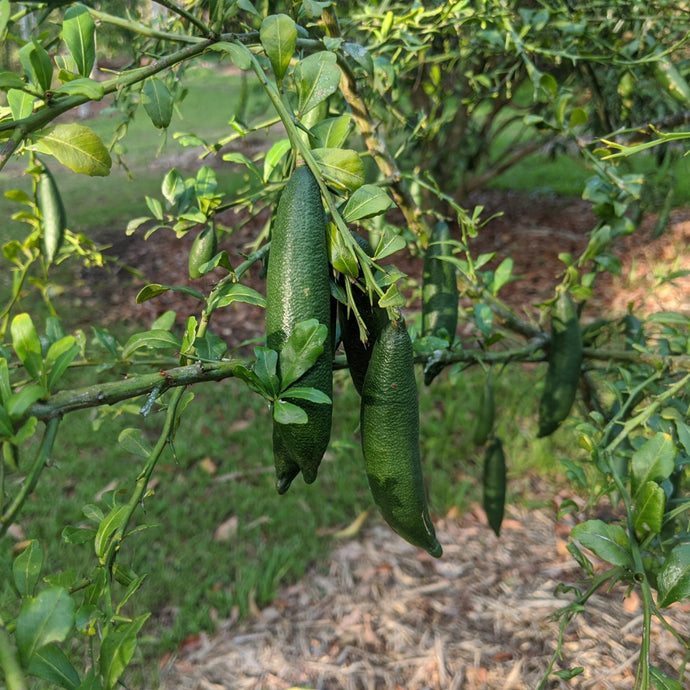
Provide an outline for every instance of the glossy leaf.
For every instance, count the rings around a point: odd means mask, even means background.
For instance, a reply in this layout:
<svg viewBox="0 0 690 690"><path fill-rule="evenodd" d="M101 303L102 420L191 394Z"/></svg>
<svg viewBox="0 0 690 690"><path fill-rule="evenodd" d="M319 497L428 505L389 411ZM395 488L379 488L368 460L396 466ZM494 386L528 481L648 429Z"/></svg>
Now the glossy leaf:
<svg viewBox="0 0 690 690"><path fill-rule="evenodd" d="M21 89L26 86L25 82L17 75L12 72L6 71L0 71L0 90L17 89Z"/></svg>
<svg viewBox="0 0 690 690"><path fill-rule="evenodd" d="M293 386L283 391L282 396L287 399L297 399L309 401L318 404L331 404L332 402L331 398L322 391L312 387L303 387Z"/></svg>
<svg viewBox="0 0 690 690"><path fill-rule="evenodd" d="M235 302L240 302L265 308L266 304L266 299L261 293L245 285L238 283L230 283L225 285L213 295L210 301L214 309L225 307Z"/></svg>
<svg viewBox="0 0 690 690"><path fill-rule="evenodd" d="M353 278L357 277L360 271L358 262L353 250L345 243L340 232L334 223L329 223L329 240L328 244L329 260L334 269L347 276Z"/></svg>
<svg viewBox="0 0 690 690"><path fill-rule="evenodd" d="M173 98L171 93L166 84L156 77L151 77L145 81L142 91L142 102L145 110L155 127L163 129L168 127L172 118L173 110Z"/></svg>
<svg viewBox="0 0 690 690"><path fill-rule="evenodd" d="M310 319L297 324L292 332L285 342L280 353L280 364L281 390L284 390L301 377L306 371L312 367L324 350L324 343L328 335L328 327L314 319Z"/></svg>
<svg viewBox="0 0 690 690"><path fill-rule="evenodd" d="M32 383L24 386L17 392L12 395L7 404L6 409L11 419L16 420L20 420L34 403L46 396L47 392L45 388L41 385L36 383Z"/></svg>
<svg viewBox="0 0 690 690"><path fill-rule="evenodd" d="M11 323L11 332L13 349L31 377L36 379L40 376L43 366L42 350L40 340L30 315L26 313L21 313L14 317Z"/></svg>
<svg viewBox="0 0 690 690"><path fill-rule="evenodd" d="M51 643L38 650L32 657L28 667L29 673L49 682L58 687L68 690L74 690L80 686L80 679L76 670L65 653L60 647L55 644Z"/></svg>
<svg viewBox="0 0 690 690"><path fill-rule="evenodd" d="M650 674L655 690L684 690L683 685L677 680L668 676L659 669L652 665L650 668Z"/></svg>
<svg viewBox="0 0 690 690"><path fill-rule="evenodd" d="M41 571L43 564L44 553L37 540L31 540L26 548L15 559L13 563L13 577L15 586L19 594L22 598L33 597L35 589L39 581Z"/></svg>
<svg viewBox="0 0 690 690"><path fill-rule="evenodd" d="M223 52L229 55L232 61L239 70L249 70L251 67L251 54L245 46L239 43L234 43L226 41L220 41L209 46L209 50Z"/></svg>
<svg viewBox="0 0 690 690"><path fill-rule="evenodd" d="M633 506L634 524L636 533L640 535L645 535L649 533L657 534L661 531L666 503L666 495L662 487L654 481L649 481L644 484L637 493Z"/></svg>
<svg viewBox="0 0 690 690"><path fill-rule="evenodd" d="M668 606L675 602L683 601L690 597L690 544L679 544L670 553L657 577L658 593L658 605L663 608Z"/></svg>
<svg viewBox="0 0 690 690"><path fill-rule="evenodd" d="M271 63L277 82L282 81L296 47L297 29L294 21L288 16L284 14L268 15L262 22L260 30L260 41Z"/></svg>
<svg viewBox="0 0 690 690"><path fill-rule="evenodd" d="M277 165L291 149L291 145L289 139L286 138L276 141L266 154L264 161L263 179L266 183L269 179L271 174Z"/></svg>
<svg viewBox="0 0 690 690"><path fill-rule="evenodd" d="M675 458L677 452L672 437L668 434L658 432L634 452L631 461L632 489L634 497L648 481L661 482L669 478L673 471Z"/></svg>
<svg viewBox="0 0 690 690"><path fill-rule="evenodd" d="M272 399L279 393L280 387L280 381L277 373L278 359L278 354L274 349L263 347L258 347L254 349L256 360L253 370L261 382L265 390Z"/></svg>
<svg viewBox="0 0 690 690"><path fill-rule="evenodd" d="M142 429L134 428L126 428L121 431L118 437L118 442L123 448L126 451L144 458L148 458L151 453L151 449L148 443L142 439Z"/></svg>
<svg viewBox="0 0 690 690"><path fill-rule="evenodd" d="M75 605L67 590L61 587L52 587L41 592L34 598L26 599L22 605L16 624L16 640L20 655L24 664L28 664L39 649L52 642L61 642L65 640L70 632L74 623Z"/></svg>
<svg viewBox="0 0 690 690"><path fill-rule="evenodd" d="M145 286L136 296L136 301L138 304L158 296L170 290L184 293L193 297L201 301L204 301L204 295L200 292L186 286L170 286L153 283Z"/></svg>
<svg viewBox="0 0 690 690"><path fill-rule="evenodd" d="M603 560L613 565L632 568L632 558L630 552L630 542L627 534L622 526L608 524L595 518L575 526L571 532L571 536Z"/></svg>
<svg viewBox="0 0 690 690"><path fill-rule="evenodd" d="M131 336L123 349L122 358L126 360L138 349L145 347L156 349L172 349L179 350L181 346L181 342L178 337L167 331L161 329L157 329L141 333L137 333Z"/></svg>
<svg viewBox="0 0 690 690"><path fill-rule="evenodd" d="M86 126L78 123L56 125L36 135L36 140L33 148L38 152L54 156L61 163L75 172L92 176L107 176L110 172L112 162L109 152L98 135L93 130Z"/></svg>
<svg viewBox="0 0 690 690"><path fill-rule="evenodd" d="M95 24L87 8L83 5L78 4L67 9L64 16L62 28L62 36L69 51L76 64L78 73L83 77L88 77L93 68L96 54L95 47Z"/></svg>
<svg viewBox="0 0 690 690"><path fill-rule="evenodd" d="M13 120L17 121L29 116L33 112L34 96L17 89L10 89L7 93L7 100L9 105Z"/></svg>
<svg viewBox="0 0 690 690"><path fill-rule="evenodd" d="M104 556L111 536L123 525L127 517L128 507L125 505L114 507L103 519L99 524L94 541L94 550L96 555L99 559Z"/></svg>
<svg viewBox="0 0 690 690"><path fill-rule="evenodd" d="M101 100L105 94L105 90L103 84L94 80L87 78L80 78L66 82L56 89L56 93L74 96L83 96L91 100Z"/></svg>
<svg viewBox="0 0 690 690"><path fill-rule="evenodd" d="M273 419L280 424L306 424L308 421L308 415L301 407L283 400L277 400L274 405L273 410Z"/></svg>
<svg viewBox="0 0 690 690"><path fill-rule="evenodd" d="M41 45L34 40L25 44L18 53L23 69L32 82L38 86L43 91L48 91L51 87L53 69L53 65L49 54Z"/></svg>
<svg viewBox="0 0 690 690"><path fill-rule="evenodd" d="M104 690L112 690L117 684L124 671L130 663L136 649L137 643L136 637L150 615L149 612L121 626L115 630L109 629L101 645L99 663L99 667L104 683Z"/></svg>
<svg viewBox="0 0 690 690"><path fill-rule="evenodd" d="M339 116L326 119L311 128L311 131L318 143L318 147L327 148L341 148L346 141L352 128L351 125L352 118L350 114L346 113Z"/></svg>
<svg viewBox="0 0 690 690"><path fill-rule="evenodd" d="M384 190L374 185L366 184L359 188L351 195L342 212L343 220L348 223L357 221L376 216L383 213L394 205L392 200Z"/></svg>
<svg viewBox="0 0 690 690"><path fill-rule="evenodd" d="M328 51L321 51L312 54L300 61L295 68L295 81L298 97L298 112L306 113L338 90L341 73L337 63L336 55Z"/></svg>
<svg viewBox="0 0 690 690"><path fill-rule="evenodd" d="M357 151L350 149L328 148L317 148L312 150L312 154L316 160L323 175L327 181L336 191L346 191L353 192L363 185L365 181L365 171L363 162Z"/></svg>

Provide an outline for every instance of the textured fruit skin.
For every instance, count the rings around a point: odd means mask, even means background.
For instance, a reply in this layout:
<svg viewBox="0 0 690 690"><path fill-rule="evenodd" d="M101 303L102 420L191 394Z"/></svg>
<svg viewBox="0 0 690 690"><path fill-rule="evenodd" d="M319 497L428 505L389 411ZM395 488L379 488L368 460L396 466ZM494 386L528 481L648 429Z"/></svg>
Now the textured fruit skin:
<svg viewBox="0 0 690 690"><path fill-rule="evenodd" d="M44 170L40 176L37 186L37 200L43 221L43 252L47 262L51 263L62 245L66 228L66 214L60 193L55 180L48 168L44 166Z"/></svg>
<svg viewBox="0 0 690 690"><path fill-rule="evenodd" d="M271 236L270 257L267 274L266 330L268 347L280 352L285 342L298 322L315 318L331 331L331 306L325 218L319 187L311 172L305 167L299 167L292 174L281 195ZM316 478L318 468L329 442L332 418L332 405L311 403L303 400L294 400L308 415L308 423L284 425L273 421L273 441L278 493L284 493L288 488L299 467L306 483L312 483ZM331 338L330 333L324 345L324 351L312 368L299 379L298 386L317 388L332 398L332 363Z"/></svg>
<svg viewBox="0 0 690 690"><path fill-rule="evenodd" d="M200 267L205 263L209 261L216 255L218 246L217 235L214 227L211 223L203 229L197 236L194 241L190 250L188 261L188 269L190 278L195 279L201 277Z"/></svg>
<svg viewBox="0 0 690 690"><path fill-rule="evenodd" d="M341 332L341 337L351 377L357 391L361 395L366 373L371 357L372 349L382 329L388 320L387 310L371 303L369 295L356 287L352 291L355 304L367 331L367 342L362 342L360 335L359 326L353 311L348 311L347 305L338 303L338 315ZM369 256L373 256L373 251L368 241L354 232L354 238Z"/></svg>
<svg viewBox="0 0 690 690"><path fill-rule="evenodd" d="M499 536L504 514L506 491L506 462L501 440L493 437L485 453L483 473L483 506L490 526L497 536Z"/></svg>
<svg viewBox="0 0 690 690"><path fill-rule="evenodd" d="M480 395L478 414L473 434L473 443L477 446L481 446L486 443L493 430L495 413L495 403L493 389L489 376L487 376Z"/></svg>
<svg viewBox="0 0 690 690"><path fill-rule="evenodd" d="M544 437L553 433L568 416L576 397L582 361L582 339L578 316L575 306L568 293L561 291L553 307L551 318L551 339L546 380L539 407L539 426L538 437Z"/></svg>
<svg viewBox="0 0 690 690"><path fill-rule="evenodd" d="M439 221L432 229L423 267L422 308L422 335L427 336L438 335L441 329L445 329L452 342L456 334L458 318L458 301L459 297L455 269L450 262L440 259L441 256L452 256L449 226L443 221Z"/></svg>
<svg viewBox="0 0 690 690"><path fill-rule="evenodd" d="M423 548L436 558L443 554L429 515L421 464L419 438L419 412L418 393L415 378L412 344L403 321L388 321L374 345L362 392L360 421L362 447L369 484L374 500L384 518L391 528L411 544Z"/></svg>

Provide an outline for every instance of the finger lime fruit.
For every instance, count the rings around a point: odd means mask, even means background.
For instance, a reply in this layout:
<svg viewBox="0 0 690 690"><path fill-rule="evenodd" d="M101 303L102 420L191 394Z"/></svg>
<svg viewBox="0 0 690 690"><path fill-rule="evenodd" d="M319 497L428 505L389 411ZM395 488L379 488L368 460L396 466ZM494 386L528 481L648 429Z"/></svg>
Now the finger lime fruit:
<svg viewBox="0 0 690 690"><path fill-rule="evenodd" d="M281 195L272 231L270 254L267 275L266 325L267 345L279 353L297 323L310 319L316 319L330 330L331 318L330 280L326 240L326 222L318 183L307 167L298 167L292 174ZM286 492L299 467L306 483L315 481L318 468L329 442L332 419L332 405L300 400L295 402L307 413L308 421L304 424L282 424L273 420L273 447L279 493ZM332 352L328 346L314 364L299 380L298 386L316 388L332 398Z"/></svg>
<svg viewBox="0 0 690 690"><path fill-rule="evenodd" d="M366 292L355 285L352 292L355 305L365 327L366 331L366 341L362 340L359 326L355 313L342 303L338 303L338 313L341 332L341 337L351 377L357 391L361 395L366 373L371 357L372 350L382 328L389 321L386 309L372 303L371 299ZM356 233L352 233L354 238L369 256L373 256L373 251L368 241Z"/></svg>
<svg viewBox="0 0 690 690"><path fill-rule="evenodd" d="M568 416L575 400L579 381L583 354L581 332L576 308L569 294L563 290L558 296L553 307L551 317L551 337L547 373L539 408L539 426L538 437L545 437L553 433Z"/></svg>
<svg viewBox="0 0 690 690"><path fill-rule="evenodd" d="M201 267L216 255L218 247L218 243L217 236L214 225L210 223L196 237L191 247L188 259L188 268L190 279L197 279L203 275Z"/></svg>
<svg viewBox="0 0 690 690"><path fill-rule="evenodd" d="M441 336L445 333L451 345L456 333L458 318L458 289L454 265L443 258L452 256L449 226L443 221L439 221L432 228L423 266L422 309L422 335L427 336Z"/></svg>
<svg viewBox="0 0 690 690"><path fill-rule="evenodd" d="M52 263L63 243L67 224L65 208L56 182L50 171L45 165L37 183L37 201L43 223L42 245L43 253L48 264Z"/></svg>
<svg viewBox="0 0 690 690"><path fill-rule="evenodd" d="M501 440L495 436L490 442L485 453L483 472L483 507L490 526L497 536L499 536L504 514L506 493L506 460Z"/></svg>
<svg viewBox="0 0 690 690"><path fill-rule="evenodd" d="M419 428L420 423L418 393L415 379L412 343L403 320L387 322L374 344L362 391L360 419L361 425L361 440L368 481L374 501L386 521L393 530L410 543L424 549L434 557L440 557L442 553L428 509L420 455Z"/></svg>

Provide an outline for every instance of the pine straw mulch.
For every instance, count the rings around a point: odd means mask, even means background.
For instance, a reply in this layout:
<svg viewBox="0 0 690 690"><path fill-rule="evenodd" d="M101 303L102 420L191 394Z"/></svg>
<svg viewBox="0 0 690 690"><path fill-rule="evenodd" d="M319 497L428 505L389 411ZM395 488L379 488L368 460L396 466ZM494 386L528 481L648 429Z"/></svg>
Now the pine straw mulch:
<svg viewBox="0 0 690 690"><path fill-rule="evenodd" d="M168 690L284 690L291 687L354 690L390 689L395 690L535 690L548 667L557 644L559 622L552 615L572 600L572 595L554 595L559 582L575 584L582 573L565 549L573 518L555 521L556 510L509 508L500 539L490 531L478 506L465 515L448 515L436 525L445 552L437 561L399 539L377 518L361 534L343 541L333 550L328 563L314 566L300 582L283 590L272 605L245 622L225 621L215 636L198 635L160 663L161 688ZM611 592L594 594L583 613L566 626L561 659L553 670L583 666L583 673L567 683L551 676L544 688L632 689L642 623L642 605L635 592L629 597L620 585ZM667 673L677 668L684 653L681 644L656 622L652 633L653 663ZM684 635L690 634L690 606L674 607L668 617Z"/></svg>

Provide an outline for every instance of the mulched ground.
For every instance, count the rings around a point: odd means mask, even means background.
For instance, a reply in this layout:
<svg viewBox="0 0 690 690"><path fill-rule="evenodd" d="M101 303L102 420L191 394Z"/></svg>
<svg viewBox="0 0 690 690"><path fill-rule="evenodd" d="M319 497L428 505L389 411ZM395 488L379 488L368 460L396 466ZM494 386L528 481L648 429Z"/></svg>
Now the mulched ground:
<svg viewBox="0 0 690 690"><path fill-rule="evenodd" d="M313 568L300 582L283 590L273 604L246 621L222 621L216 635L191 637L177 652L160 661L161 687L167 690L281 690L293 687L332 689L534 690L547 669L557 642L558 624L551 616L570 600L554 594L558 582L575 583L582 574L564 549L572 523L558 520L556 502L551 508L529 511L510 510L500 540L488 529L479 508L465 515L449 514L438 521L437 527L446 555L436 561L398 539L373 513L360 533L335 544L329 561ZM539 318L535 304L550 297L564 267L556 258L560 252L580 253L595 219L584 201L486 191L471 201L486 206L486 215L502 209L503 215L487 224L472 249L498 252L497 261L512 255L518 280L506 287L502 297L527 318ZM622 276L605 276L584 318L625 313L630 303L647 313L670 308L690 313L690 277L659 286L658 278L663 267L690 271L690 209L674 211L669 231L659 240L651 240L653 219L646 221L638 233L617 243L616 251L624 266ZM566 629L562 657L554 670L583 666L585 672L567 683L552 677L543 688L632 689L642 616L640 600L618 588L592 597L586 614L575 619ZM85 274L76 288L88 314L97 306L120 322L151 320L167 309L176 309L181 324L198 306L193 300L172 292L139 306L133 298L144 283L186 284L186 255L192 237L179 241L157 233L155 251L139 237L124 238L120 232L104 238L113 243L111 254L142 271L146 279L136 277L114 264L109 273ZM214 316L214 330L233 345L261 334L264 319L258 309L236 305ZM653 634L653 661L662 669L678 668L682 655L681 645L656 623ZM236 264L252 234L247 228L223 243ZM686 636L690 635L690 607L675 607L668 616ZM421 262L412 259L398 265L415 279L421 277ZM249 283L263 291L257 271L253 271ZM214 276L196 282L195 287L205 289Z"/></svg>

